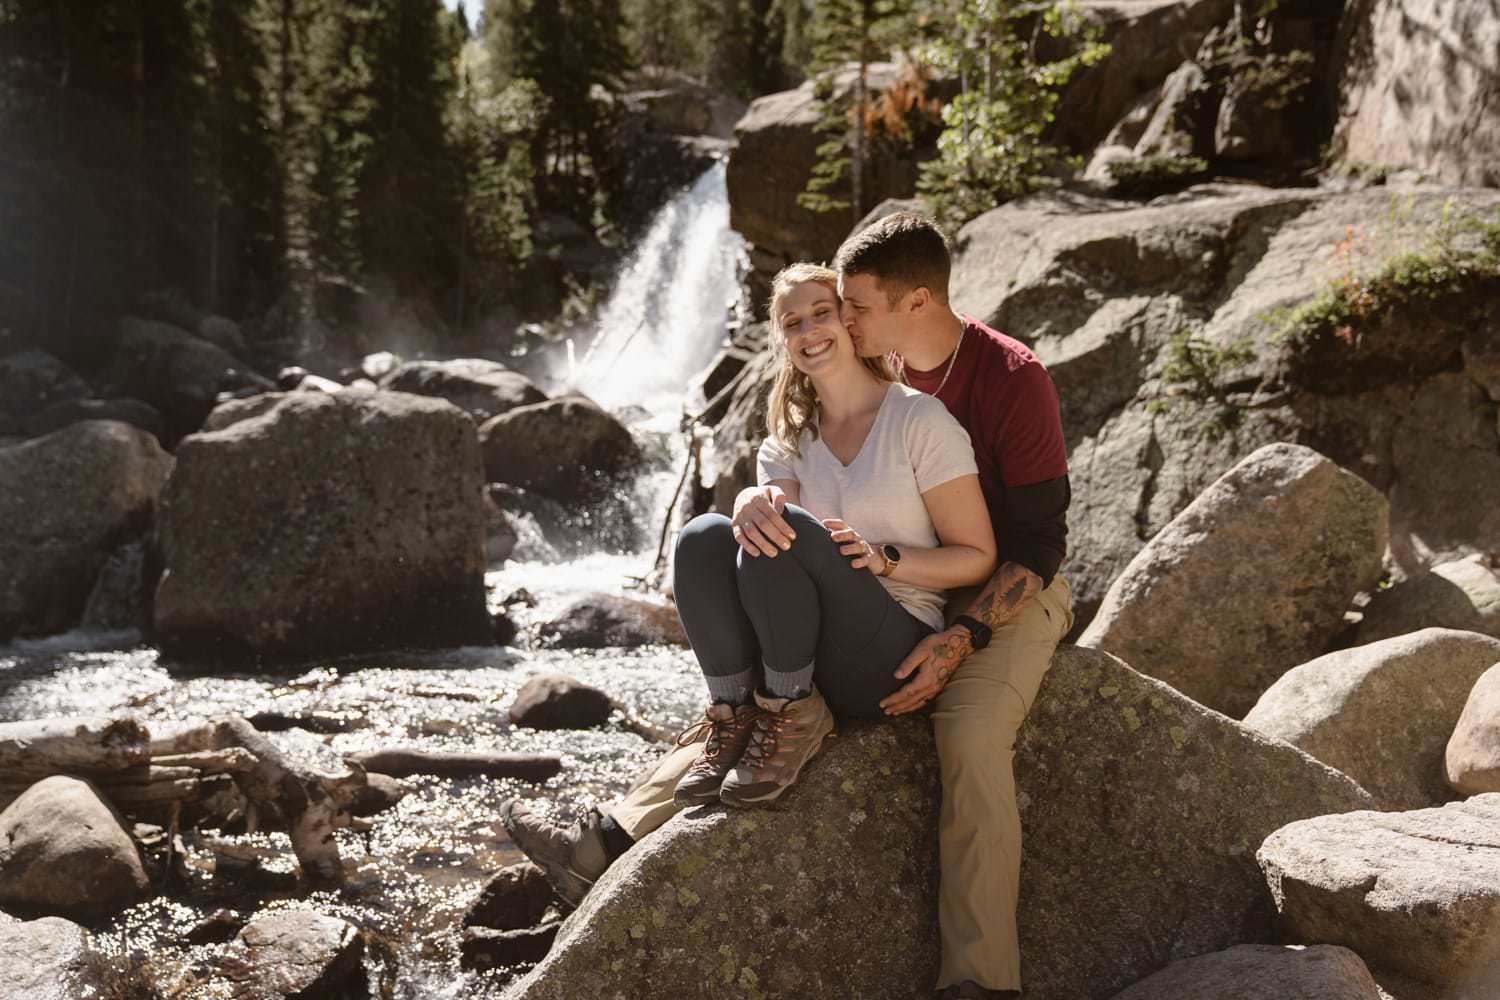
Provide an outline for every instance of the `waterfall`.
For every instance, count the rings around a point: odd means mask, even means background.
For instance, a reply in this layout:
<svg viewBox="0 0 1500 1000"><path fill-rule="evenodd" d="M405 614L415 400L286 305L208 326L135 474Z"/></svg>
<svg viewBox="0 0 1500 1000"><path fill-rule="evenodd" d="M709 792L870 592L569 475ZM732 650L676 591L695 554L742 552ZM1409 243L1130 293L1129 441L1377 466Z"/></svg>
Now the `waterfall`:
<svg viewBox="0 0 1500 1000"><path fill-rule="evenodd" d="M710 361L722 345L729 313L743 311L740 271L745 253L742 239L730 228L725 163L717 162L689 188L672 198L656 215L643 238L626 261L591 331L574 343L574 367L564 378L575 388L607 408L638 405L654 415L680 414L688 384Z"/></svg>

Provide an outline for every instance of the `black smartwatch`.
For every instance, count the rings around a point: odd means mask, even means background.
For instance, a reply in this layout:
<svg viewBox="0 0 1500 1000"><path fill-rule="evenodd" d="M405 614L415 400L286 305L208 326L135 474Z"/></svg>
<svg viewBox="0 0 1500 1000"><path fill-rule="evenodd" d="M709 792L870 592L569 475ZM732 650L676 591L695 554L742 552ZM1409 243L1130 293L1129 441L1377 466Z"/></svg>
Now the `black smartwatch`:
<svg viewBox="0 0 1500 1000"><path fill-rule="evenodd" d="M990 643L992 636L992 630L987 625L968 615L961 615L954 620L953 625L962 626L970 632L972 645L975 650L984 649Z"/></svg>

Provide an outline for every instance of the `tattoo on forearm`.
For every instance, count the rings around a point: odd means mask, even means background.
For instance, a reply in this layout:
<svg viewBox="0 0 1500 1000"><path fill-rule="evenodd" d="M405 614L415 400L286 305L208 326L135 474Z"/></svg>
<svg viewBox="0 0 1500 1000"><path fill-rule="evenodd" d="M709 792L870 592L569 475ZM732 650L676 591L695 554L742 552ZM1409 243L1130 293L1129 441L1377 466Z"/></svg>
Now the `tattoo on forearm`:
<svg viewBox="0 0 1500 1000"><path fill-rule="evenodd" d="M1007 562L1003 564L972 605L971 612L993 630L1017 615L1028 600L1042 589L1040 577L1032 571L1016 563Z"/></svg>

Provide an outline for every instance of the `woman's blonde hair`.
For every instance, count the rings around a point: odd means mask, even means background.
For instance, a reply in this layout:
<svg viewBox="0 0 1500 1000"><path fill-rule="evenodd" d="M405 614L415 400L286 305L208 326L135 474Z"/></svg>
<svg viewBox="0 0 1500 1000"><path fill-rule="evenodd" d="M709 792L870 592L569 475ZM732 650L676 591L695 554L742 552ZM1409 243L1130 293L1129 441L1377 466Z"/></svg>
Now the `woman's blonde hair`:
<svg viewBox="0 0 1500 1000"><path fill-rule="evenodd" d="M796 263L783 268L773 279L769 310L773 345L779 356L780 366L769 394L766 419L768 434L795 455L800 454L799 439L804 428L816 439L818 430L815 420L817 397L811 378L796 368L788 354L780 321L779 302L796 286L813 281L826 287L838 298L838 277L836 272L825 266L809 263ZM878 380L891 383L896 378L886 357L861 358L862 365Z"/></svg>

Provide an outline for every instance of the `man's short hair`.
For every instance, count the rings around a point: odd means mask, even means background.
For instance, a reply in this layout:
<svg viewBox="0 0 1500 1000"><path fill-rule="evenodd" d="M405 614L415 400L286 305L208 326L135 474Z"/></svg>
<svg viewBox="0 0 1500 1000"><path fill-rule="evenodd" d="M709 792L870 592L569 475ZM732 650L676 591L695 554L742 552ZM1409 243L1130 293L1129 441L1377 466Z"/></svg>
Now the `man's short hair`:
<svg viewBox="0 0 1500 1000"><path fill-rule="evenodd" d="M926 287L937 302L946 305L949 300L948 288L951 269L951 253L946 238L931 220L912 212L897 212L880 219L846 239L835 255L832 267L842 275L873 274L886 294L889 306L894 306L900 298L917 287Z"/></svg>

